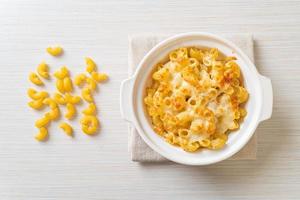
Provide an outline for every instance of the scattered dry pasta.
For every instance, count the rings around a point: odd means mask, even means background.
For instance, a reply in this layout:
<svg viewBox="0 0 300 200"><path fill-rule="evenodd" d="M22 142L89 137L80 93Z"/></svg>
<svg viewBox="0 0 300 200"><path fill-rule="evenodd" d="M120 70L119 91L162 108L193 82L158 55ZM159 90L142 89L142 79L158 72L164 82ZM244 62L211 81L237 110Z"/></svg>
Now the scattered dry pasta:
<svg viewBox="0 0 300 200"><path fill-rule="evenodd" d="M81 87L81 95L84 100L88 102L88 107L82 111L83 116L80 121L82 130L85 134L92 135L96 134L98 132L100 123L97 117L97 110L93 95L97 88L97 83L107 80L108 76L106 74L97 72L97 64L90 58L85 58L87 75L83 73L76 76L73 82L71 78L69 69L65 66L62 67L53 74L56 79L55 85L57 90L51 97L47 91L37 91L36 89L30 88L27 90L27 94L31 100L28 104L28 106L36 110L40 110L45 107L48 109L40 119L36 120L35 125L39 130L39 132L35 137L36 140L41 141L45 141L48 137L48 132L47 128L51 122L59 119L61 115L60 106L65 106L66 110L64 117L69 120L73 119L77 113L76 108L77 104L81 103L81 97L74 94L73 83L76 85ZM34 84L40 86L44 84L40 77L50 80L49 67L45 62L41 62L37 68L37 73L31 72L28 79ZM72 137L73 135L73 129L71 125L65 122L63 122L58 125L66 134ZM48 47L47 52L54 56L60 55L63 51L61 47Z"/></svg>
<svg viewBox="0 0 300 200"><path fill-rule="evenodd" d="M144 98L145 105L152 122L154 131L165 139L169 143L180 147L186 151L193 152L201 148L218 149L223 148L227 140L227 136L231 130L238 129L240 120L246 116L246 110L242 107L248 98L248 91L243 87L240 69L234 58L221 55L217 49L201 49L194 47L187 48L180 48L170 52L167 62L158 64L152 76L152 82L146 90L146 95Z"/></svg>

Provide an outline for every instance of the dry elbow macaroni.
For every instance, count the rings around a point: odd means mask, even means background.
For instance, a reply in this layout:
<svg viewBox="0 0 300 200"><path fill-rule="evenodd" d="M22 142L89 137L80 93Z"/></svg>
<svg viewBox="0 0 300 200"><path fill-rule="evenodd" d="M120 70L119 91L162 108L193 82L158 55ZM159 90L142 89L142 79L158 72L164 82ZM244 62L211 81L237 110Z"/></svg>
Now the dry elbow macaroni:
<svg viewBox="0 0 300 200"><path fill-rule="evenodd" d="M87 57L85 58L87 67L86 66L86 71L89 73L91 73L97 70L97 67L94 61L90 58Z"/></svg>
<svg viewBox="0 0 300 200"><path fill-rule="evenodd" d="M90 103L87 108L82 111L83 114L88 115L96 115L97 113L97 109L95 104L94 103Z"/></svg>
<svg viewBox="0 0 300 200"><path fill-rule="evenodd" d="M72 137L73 135L73 129L68 123L64 122L62 122L59 127L62 129L63 129L63 130L67 135Z"/></svg>
<svg viewBox="0 0 300 200"><path fill-rule="evenodd" d="M66 109L67 111L65 115L65 118L70 119L71 119L75 116L76 112L76 109L74 105L70 103L67 103L66 105Z"/></svg>
<svg viewBox="0 0 300 200"><path fill-rule="evenodd" d="M41 127L39 130L39 132L35 137L36 140L41 141L45 141L48 136L48 131L45 127Z"/></svg>
<svg viewBox="0 0 300 200"><path fill-rule="evenodd" d="M147 88L144 100L147 112L151 119L155 132L162 136L169 143L180 147L186 151L193 152L201 148L218 149L223 148L226 143L229 132L238 128L240 120L246 115L246 110L242 107L248 98L248 93L242 84L242 79L240 69L234 57L226 57L220 54L217 49L200 49L193 47L187 48L180 48L169 53L168 61L163 63L158 64L156 69L152 75L152 84Z"/></svg>
<svg viewBox="0 0 300 200"><path fill-rule="evenodd" d="M54 73L54 77L56 78L56 88L58 92L55 92L52 97L45 91L38 91L32 88L27 89L27 94L33 101L28 102L28 106L39 111L45 107L51 109L47 111L42 118L36 120L35 125L39 130L39 132L35 137L36 140L41 141L45 141L48 137L48 133L47 126L53 121L58 120L61 114L60 105L66 105L66 112L64 116L66 119L71 120L76 116L76 105L81 102L81 97L71 94L73 91L73 82L70 76L70 73L67 67L64 66ZM86 58L86 70L89 75L82 73L76 76L74 80L74 84L83 88L81 94L83 99L88 102L88 107L82 111L83 116L80 121L81 127L83 132L89 135L96 134L99 129L99 125L100 123L97 117L97 109L94 102L93 93L97 88L97 83L107 80L108 78L107 74L97 72L97 67L94 61L90 58ZM40 77L46 79L50 79L49 68L48 66L44 61L37 66L37 73L30 73L29 80L36 85L40 86L44 84ZM72 126L65 122L61 122L59 126L68 136L73 136L73 130ZM60 55L63 51L61 47L48 47L47 52L52 55L56 56Z"/></svg>
<svg viewBox="0 0 300 200"><path fill-rule="evenodd" d="M94 100L92 94L92 92L90 88L86 88L82 89L82 97L85 101L89 102L93 102Z"/></svg>
<svg viewBox="0 0 300 200"><path fill-rule="evenodd" d="M29 74L29 80L36 85L40 85L38 86L44 85L44 84L40 78L39 78L37 74L32 72L32 73Z"/></svg>
<svg viewBox="0 0 300 200"><path fill-rule="evenodd" d="M45 50L51 55L54 56L58 56L62 54L63 50L61 47L57 46L55 47L49 47Z"/></svg>
<svg viewBox="0 0 300 200"><path fill-rule="evenodd" d="M91 77L89 77L84 74L80 74L75 77L75 84L79 86L87 86L82 89L82 90L81 94L83 99L89 103L89 106L84 110L82 112L84 116L80 120L82 131L87 134L90 135L96 134L99 129L99 123L100 125L98 118L96 117L97 111L96 105L94 103L93 93L97 88L97 83L99 83L108 79L108 77L106 74L97 72L97 67L94 61L90 58L86 58L86 66L87 64L86 70L90 76Z"/></svg>
<svg viewBox="0 0 300 200"><path fill-rule="evenodd" d="M38 74L42 77L46 79L50 78L49 77L48 66L45 62L43 62L40 64L39 65L37 69Z"/></svg>
<svg viewBox="0 0 300 200"><path fill-rule="evenodd" d="M99 122L97 117L93 115L84 115L80 122L81 122L81 124L83 132L89 135L94 135L98 130L99 126Z"/></svg>

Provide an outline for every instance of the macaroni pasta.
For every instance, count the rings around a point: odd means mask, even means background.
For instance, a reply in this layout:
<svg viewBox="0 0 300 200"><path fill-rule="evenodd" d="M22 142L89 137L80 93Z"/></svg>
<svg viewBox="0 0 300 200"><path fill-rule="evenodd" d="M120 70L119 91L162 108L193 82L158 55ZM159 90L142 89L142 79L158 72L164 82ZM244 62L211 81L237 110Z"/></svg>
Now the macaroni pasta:
<svg viewBox="0 0 300 200"><path fill-rule="evenodd" d="M234 57L226 57L220 54L217 49L201 49L193 47L187 48L179 48L169 53L167 62L158 64L152 75L152 82L146 90L146 94L144 98L145 107L153 125L154 131L165 139L169 143L180 147L186 151L193 152L201 148L218 149L223 148L226 143L229 132L239 128L239 123L242 118L246 116L246 110L242 107L248 98L248 91L243 87L240 69Z"/></svg>

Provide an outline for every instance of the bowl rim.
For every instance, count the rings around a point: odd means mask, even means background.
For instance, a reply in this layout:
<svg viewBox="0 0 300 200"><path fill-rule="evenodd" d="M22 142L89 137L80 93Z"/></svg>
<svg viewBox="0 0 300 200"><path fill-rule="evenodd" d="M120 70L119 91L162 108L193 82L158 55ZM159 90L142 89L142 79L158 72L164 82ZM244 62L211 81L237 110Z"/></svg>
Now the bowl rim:
<svg viewBox="0 0 300 200"><path fill-rule="evenodd" d="M159 49L175 40L190 37L198 37L196 36L204 37L208 37L214 39L219 42L223 42L224 43L236 51L240 55L240 59L244 60L249 66L256 76L257 81L259 82L259 77L260 75L257 70L254 64L242 50L230 41L214 34L205 32L188 32L186 33L177 34L167 38L160 42L151 49L143 58L139 63L137 68L134 74L130 78L133 82L132 89L131 102L133 105L134 99L134 91L138 81L136 81L139 73L140 73L145 62L149 57ZM134 120L132 122L138 133L146 143L150 147L156 152L168 159L177 163L188 165L207 165L216 163L227 159L242 149L246 145L253 135L260 121L259 118L251 123L252 130L245 136L247 138L237 144L236 148L230 151L226 154L219 158L213 158L200 161L194 162L183 160L171 154L167 153L156 146L151 140L147 138L141 126L138 122L137 116L135 112L133 112L133 116ZM262 88L261 83L257 83L260 87L258 93L261 98L261 104L257 105L259 110L259 116L262 112ZM134 111L134 107L132 104L132 108Z"/></svg>

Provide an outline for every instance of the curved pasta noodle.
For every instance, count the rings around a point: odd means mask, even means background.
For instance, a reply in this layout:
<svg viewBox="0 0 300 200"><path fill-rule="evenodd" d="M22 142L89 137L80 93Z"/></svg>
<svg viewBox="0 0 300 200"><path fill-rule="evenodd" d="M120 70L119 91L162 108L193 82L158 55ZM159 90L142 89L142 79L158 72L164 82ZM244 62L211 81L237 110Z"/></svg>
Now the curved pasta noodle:
<svg viewBox="0 0 300 200"><path fill-rule="evenodd" d="M34 89L33 88L29 88L27 91L28 96L32 99L35 100L43 99L49 96L49 94L45 91L38 92Z"/></svg>
<svg viewBox="0 0 300 200"><path fill-rule="evenodd" d="M88 77L86 80L88 85L88 88L93 91L96 90L97 86L97 84L95 80L91 78Z"/></svg>
<svg viewBox="0 0 300 200"><path fill-rule="evenodd" d="M67 135L72 137L73 135L73 129L68 123L64 122L62 122L62 124L61 122L59 126L62 130L63 128L63 130Z"/></svg>
<svg viewBox="0 0 300 200"><path fill-rule="evenodd" d="M76 104L78 104L81 100L82 99L78 96L74 96L69 93L66 93L65 95L65 99L67 103Z"/></svg>
<svg viewBox="0 0 300 200"><path fill-rule="evenodd" d="M98 82L102 82L107 80L108 79L108 75L104 73L100 73L96 72L93 71L91 74L93 79Z"/></svg>
<svg viewBox="0 0 300 200"><path fill-rule="evenodd" d="M190 142L186 145L184 146L184 150L188 151L189 152L193 152L199 149L200 147L200 145L198 141L194 142Z"/></svg>
<svg viewBox="0 0 300 200"><path fill-rule="evenodd" d="M82 111L83 114L88 115L96 115L97 110L96 109L96 105L94 103L90 103L87 108Z"/></svg>
<svg viewBox="0 0 300 200"><path fill-rule="evenodd" d="M65 91L64 87L64 83L62 79L57 79L56 82L56 87L59 92L64 93Z"/></svg>
<svg viewBox="0 0 300 200"><path fill-rule="evenodd" d="M93 92L88 88L84 88L82 91L82 97L85 101L89 102L93 102L94 100L91 92Z"/></svg>
<svg viewBox="0 0 300 200"><path fill-rule="evenodd" d="M226 142L226 141L220 138L217 138L211 141L211 148L216 150L219 149L223 148Z"/></svg>
<svg viewBox="0 0 300 200"><path fill-rule="evenodd" d="M87 67L86 66L86 71L89 73L91 73L95 71L97 71L97 67L95 63L91 58L87 57L85 59Z"/></svg>
<svg viewBox="0 0 300 200"><path fill-rule="evenodd" d="M43 108L44 107L43 100L44 99L38 99L40 100L36 100L28 102L28 106L34 109L39 110Z"/></svg>
<svg viewBox="0 0 300 200"><path fill-rule="evenodd" d="M41 118L37 120L36 119L35 125L38 129L39 128L43 127L48 126L49 122L50 124L50 119L46 116L45 116Z"/></svg>
<svg viewBox="0 0 300 200"><path fill-rule="evenodd" d="M66 92L71 92L73 89L73 85L71 80L70 77L65 77L63 80L63 90Z"/></svg>
<svg viewBox="0 0 300 200"><path fill-rule="evenodd" d="M37 71L40 76L46 79L49 79L50 75L49 77L48 66L45 62L43 62L39 64L37 68Z"/></svg>
<svg viewBox="0 0 300 200"><path fill-rule="evenodd" d="M77 77L76 75L74 81L75 85L80 86L84 83L85 83L87 78L86 75L81 73L82 74L78 74Z"/></svg>
<svg viewBox="0 0 300 200"><path fill-rule="evenodd" d="M47 47L46 50L50 55L54 56L58 56L62 54L63 53L63 49L59 46L54 46L56 47Z"/></svg>
<svg viewBox="0 0 300 200"><path fill-rule="evenodd" d="M57 104L54 100L50 98L47 98L43 100L43 102L46 106L47 105L52 109L57 108L58 105Z"/></svg>
<svg viewBox="0 0 300 200"><path fill-rule="evenodd" d="M66 102L65 96L64 98L61 94L57 93L54 93L54 97L53 97L57 104L64 105L65 105L67 101Z"/></svg>
<svg viewBox="0 0 300 200"><path fill-rule="evenodd" d="M92 135L97 133L99 126L99 122L96 116L90 115L87 115L83 116L83 117L80 122L82 127L83 132L89 135Z"/></svg>
<svg viewBox="0 0 300 200"><path fill-rule="evenodd" d="M57 71L54 73L54 76L58 79L63 79L68 76L69 76L69 71L67 67L65 66L62 67Z"/></svg>
<svg viewBox="0 0 300 200"><path fill-rule="evenodd" d="M47 139L48 135L48 131L45 127L41 127L40 129L39 127L39 132L35 137L36 140L41 141L45 141Z"/></svg>
<svg viewBox="0 0 300 200"><path fill-rule="evenodd" d="M74 118L74 117L76 113L76 109L74 105L70 103L67 103L66 108L67 111L65 115L65 118L70 119Z"/></svg>
<svg viewBox="0 0 300 200"><path fill-rule="evenodd" d="M202 147L206 147L206 148L210 147L211 143L212 142L208 139L203 139L199 141L200 146Z"/></svg>
<svg viewBox="0 0 300 200"><path fill-rule="evenodd" d="M55 120L59 118L60 116L60 111L58 107L51 109L50 111L45 114L45 118L46 117L51 120Z"/></svg>
<svg viewBox="0 0 300 200"><path fill-rule="evenodd" d="M38 75L32 72L32 73L29 74L29 80L36 85L40 86L43 85L44 85L44 84L40 78L39 79Z"/></svg>

